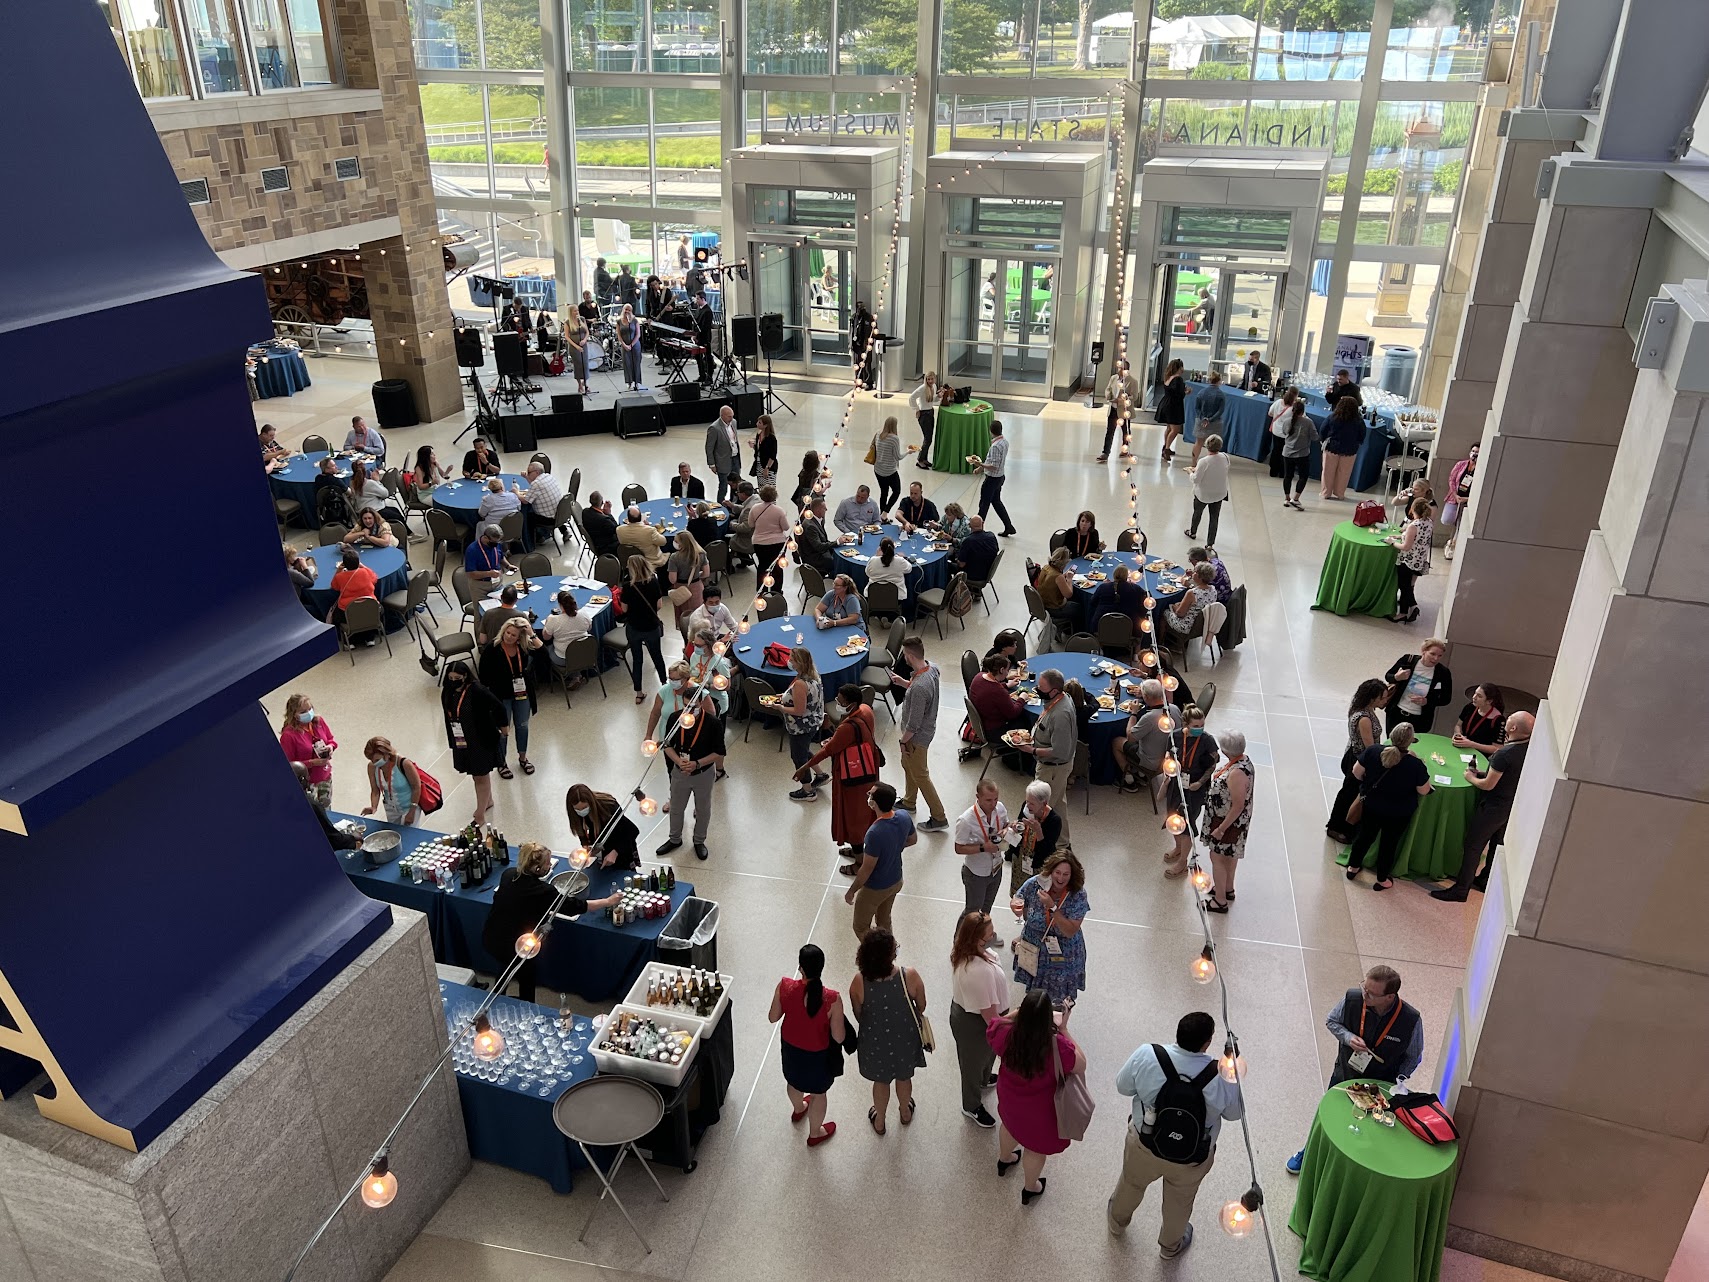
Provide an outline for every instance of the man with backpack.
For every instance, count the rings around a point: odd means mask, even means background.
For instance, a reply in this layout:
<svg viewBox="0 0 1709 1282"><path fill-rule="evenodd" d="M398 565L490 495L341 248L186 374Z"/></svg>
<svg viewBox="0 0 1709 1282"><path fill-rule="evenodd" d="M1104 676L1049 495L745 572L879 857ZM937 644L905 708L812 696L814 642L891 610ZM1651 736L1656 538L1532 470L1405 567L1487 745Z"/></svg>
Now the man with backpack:
<svg viewBox="0 0 1709 1282"><path fill-rule="evenodd" d="M1125 1142L1122 1170L1106 1211L1110 1233L1122 1236L1150 1185L1159 1178L1164 1182L1160 1252L1164 1259L1176 1259L1192 1244L1193 1232L1190 1216L1199 1186L1212 1167L1221 1122L1241 1119L1245 1107L1238 1086L1219 1076L1217 1059L1208 1053L1215 1031L1215 1020L1205 1012L1192 1012L1180 1018L1175 1045L1142 1044L1117 1073L1117 1092L1133 1098L1132 1114Z"/></svg>

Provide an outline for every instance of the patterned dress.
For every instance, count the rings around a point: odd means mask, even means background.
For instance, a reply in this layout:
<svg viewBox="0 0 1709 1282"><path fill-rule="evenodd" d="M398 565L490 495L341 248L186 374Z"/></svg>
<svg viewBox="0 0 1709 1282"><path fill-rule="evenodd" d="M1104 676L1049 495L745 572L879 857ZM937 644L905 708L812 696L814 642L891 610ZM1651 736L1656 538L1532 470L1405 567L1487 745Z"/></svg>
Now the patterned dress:
<svg viewBox="0 0 1709 1282"><path fill-rule="evenodd" d="M1213 777L1205 806L1205 813L1201 828L1207 846L1211 853L1233 859L1242 859L1253 808L1255 772L1251 759L1245 755L1219 769ZM1241 810L1228 829L1224 839L1217 840L1211 834L1227 820L1231 810L1230 774L1236 771L1243 773L1246 781L1246 796Z"/></svg>
<svg viewBox="0 0 1709 1282"><path fill-rule="evenodd" d="M917 1067L924 1067L926 1060L917 1024L904 988L901 967L897 967L891 975L875 982L863 980L863 998L859 1021L858 1067L861 1076L870 1082L886 1082L911 1079Z"/></svg>
<svg viewBox="0 0 1709 1282"><path fill-rule="evenodd" d="M1014 967L1014 978L1029 989L1043 988L1055 1004L1084 990L1087 953L1083 931L1068 935L1052 929L1049 937L1059 942L1060 954L1053 954L1045 944L1047 920L1052 920L1039 897L1040 879L1035 875L1020 886L1019 897L1023 900L1022 939L1039 947L1039 975L1035 976L1022 969L1017 956ZM1082 922L1089 912L1089 900L1083 889L1069 894L1058 908L1056 917Z"/></svg>

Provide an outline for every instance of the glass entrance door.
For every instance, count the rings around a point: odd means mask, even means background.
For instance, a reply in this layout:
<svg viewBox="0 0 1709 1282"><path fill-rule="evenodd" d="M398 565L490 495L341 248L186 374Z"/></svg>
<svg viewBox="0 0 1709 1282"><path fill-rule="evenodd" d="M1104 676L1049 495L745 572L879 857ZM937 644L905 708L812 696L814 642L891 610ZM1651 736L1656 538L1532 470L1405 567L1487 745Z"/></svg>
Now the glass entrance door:
<svg viewBox="0 0 1709 1282"><path fill-rule="evenodd" d="M1029 258L951 253L947 258L945 302L945 376L949 381L974 384L981 390L1035 393L1049 381L1054 301L1051 290L1056 272L1055 258Z"/></svg>
<svg viewBox="0 0 1709 1282"><path fill-rule="evenodd" d="M1280 368L1272 349L1278 298L1282 277L1281 273L1225 270L1222 274L1222 298L1225 302L1216 330L1217 349L1216 358L1223 362L1225 377L1236 378L1248 352L1255 349L1274 370Z"/></svg>
<svg viewBox="0 0 1709 1282"><path fill-rule="evenodd" d="M1277 366L1273 346L1279 298L1286 274L1188 262L1167 261L1156 265L1154 283L1158 312L1155 334L1159 355L1150 373L1154 382L1172 359L1179 358L1190 375L1202 376L1217 368L1230 377L1250 350L1257 349L1269 365Z"/></svg>
<svg viewBox="0 0 1709 1282"><path fill-rule="evenodd" d="M774 364L804 372L813 366L850 365L849 338L853 304L853 249L809 241L801 243L750 242L750 260L758 265L754 275L754 304L757 314L780 313L783 323L783 344L771 354Z"/></svg>
<svg viewBox="0 0 1709 1282"><path fill-rule="evenodd" d="M810 242L797 251L807 271L805 290L808 306L806 327L810 337L811 361L815 364L850 365L850 326L853 307L853 289L851 277L853 254L847 249L821 247Z"/></svg>

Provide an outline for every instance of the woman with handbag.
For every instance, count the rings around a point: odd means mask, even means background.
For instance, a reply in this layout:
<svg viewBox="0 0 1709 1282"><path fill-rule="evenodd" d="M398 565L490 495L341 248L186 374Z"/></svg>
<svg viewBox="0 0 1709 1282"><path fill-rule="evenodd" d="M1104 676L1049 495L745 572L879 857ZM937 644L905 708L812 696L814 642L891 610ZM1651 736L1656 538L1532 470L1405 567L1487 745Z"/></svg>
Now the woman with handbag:
<svg viewBox="0 0 1709 1282"><path fill-rule="evenodd" d="M927 999L922 977L916 969L897 965L897 942L890 932L878 926L868 932L857 949L858 972L849 985L850 1006L861 1028L857 1061L861 1076L872 1083L873 1105L867 1117L875 1133L884 1135L892 1082L897 1096L900 1122L909 1126L915 1114L911 1080L915 1070L926 1065L926 1050L934 1044L925 1015Z"/></svg>
<svg viewBox="0 0 1709 1282"><path fill-rule="evenodd" d="M899 466L904 452L896 417L890 416L885 419L868 452L868 462L872 464L878 484L880 510L887 518L901 497L902 488L899 476Z"/></svg>
<svg viewBox="0 0 1709 1282"><path fill-rule="evenodd" d="M1084 989L1087 953L1081 927L1090 907L1084 888L1084 868L1072 851L1059 849L1047 858L1039 872L1025 881L1009 906L1022 924L1022 935L1014 944L1014 978L1029 989L1043 989L1052 1002L1063 1002Z"/></svg>
<svg viewBox="0 0 1709 1282"><path fill-rule="evenodd" d="M1372 678L1361 682L1353 696L1347 712L1348 741L1341 760L1343 782L1333 802L1326 825L1326 834L1334 843L1343 844L1352 842L1359 818L1349 812L1359 794L1359 780L1353 776L1353 766L1363 752L1381 741L1383 734L1377 712L1387 699L1387 687L1383 681Z"/></svg>
<svg viewBox="0 0 1709 1282"><path fill-rule="evenodd" d="M841 686L836 698L843 717L826 743L794 772L794 779L806 785L813 779L813 767L826 760L832 762L832 791L831 834L846 862L838 869L844 876L854 876L864 849L865 835L874 815L866 799L871 785L876 782L883 757L875 742L875 718L872 710L864 705L859 686L851 683Z"/></svg>
<svg viewBox="0 0 1709 1282"><path fill-rule="evenodd" d="M387 823L414 825L422 812L419 800L422 794L421 777L415 764L399 755L389 740L382 736L373 736L366 743L362 752L366 761L371 794L369 804L360 812L365 816L372 815L383 799Z"/></svg>
<svg viewBox="0 0 1709 1282"><path fill-rule="evenodd" d="M675 610L675 623L678 630L686 638L687 620L691 614L702 606L704 587L710 576L709 562L698 542L685 531L675 535L673 552L667 558L665 568L670 585L668 595Z"/></svg>
<svg viewBox="0 0 1709 1282"><path fill-rule="evenodd" d="M956 1047L961 1086L961 1114L982 1128L994 1128L997 1123L983 1105L982 1094L997 1080L990 1074L996 1056L985 1037L988 1025L1008 1012L1009 1002L1008 979L993 949L1000 944L990 914L973 910L963 914L956 929L950 957L952 972L951 1030Z"/></svg>
<svg viewBox="0 0 1709 1282"><path fill-rule="evenodd" d="M792 1107L791 1123L809 1119L808 1148L816 1147L834 1137L837 1123L825 1121L826 1096L842 1070L842 1058L849 1033L839 993L821 984L825 958L818 945L804 944L798 952L798 978L783 977L776 986L768 1018L771 1023L782 1021L779 1040L786 1091Z"/></svg>
<svg viewBox="0 0 1709 1282"><path fill-rule="evenodd" d="M987 1043L1002 1060L997 1080L998 1114L1001 1121L997 1170L1000 1178L1020 1162L1025 1178L1021 1194L1022 1206L1030 1205L1044 1193L1047 1181L1042 1173L1048 1157L1066 1151L1071 1141L1062 1135L1056 1100L1060 1077L1085 1074L1087 1059L1067 1031L1073 1001L1064 1004L1059 1025L1050 998L1042 989L1028 991L1014 1014L992 1021L987 1027Z"/></svg>

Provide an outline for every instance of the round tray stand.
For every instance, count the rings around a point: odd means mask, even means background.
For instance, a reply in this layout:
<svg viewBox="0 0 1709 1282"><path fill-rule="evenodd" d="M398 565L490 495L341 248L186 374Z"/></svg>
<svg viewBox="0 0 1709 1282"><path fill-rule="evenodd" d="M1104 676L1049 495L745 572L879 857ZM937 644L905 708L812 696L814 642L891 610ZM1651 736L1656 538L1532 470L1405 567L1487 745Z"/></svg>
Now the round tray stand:
<svg viewBox="0 0 1709 1282"><path fill-rule="evenodd" d="M583 1241L605 1197L609 1195L649 1255L652 1248L612 1186L626 1158L632 1152L665 1203L670 1201L635 1142L652 1132L664 1117L664 1102L658 1091L650 1084L632 1077L601 1075L570 1087L554 1104L553 1117L556 1128L577 1144L604 1188L577 1240ZM616 1147L619 1152L607 1175L588 1148L593 1147Z"/></svg>

